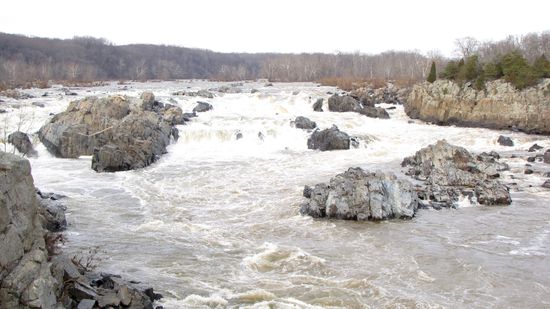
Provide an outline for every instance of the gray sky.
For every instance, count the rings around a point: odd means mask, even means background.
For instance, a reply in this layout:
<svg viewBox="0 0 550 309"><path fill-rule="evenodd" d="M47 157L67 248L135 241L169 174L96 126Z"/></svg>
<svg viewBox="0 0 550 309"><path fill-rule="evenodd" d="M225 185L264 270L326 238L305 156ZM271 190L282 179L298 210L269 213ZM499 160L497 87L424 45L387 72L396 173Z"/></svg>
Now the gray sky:
<svg viewBox="0 0 550 309"><path fill-rule="evenodd" d="M335 1L263 0L228 0L224 1L204 0L179 1L173 0L140 1L102 0L58 0L54 1L36 0L2 0L0 12L0 32L14 33L44 37L67 38L86 35L105 38L116 44L141 43L163 44L202 48L225 52L353 52L376 53L387 50L419 50L423 52L437 49L447 56L453 52L455 39L471 35L480 40L500 40L511 34L522 34L550 30L550 1L523 0L519 1L494 1L472 0L450 1L415 0L405 1L392 0L364 1L339 0Z"/></svg>

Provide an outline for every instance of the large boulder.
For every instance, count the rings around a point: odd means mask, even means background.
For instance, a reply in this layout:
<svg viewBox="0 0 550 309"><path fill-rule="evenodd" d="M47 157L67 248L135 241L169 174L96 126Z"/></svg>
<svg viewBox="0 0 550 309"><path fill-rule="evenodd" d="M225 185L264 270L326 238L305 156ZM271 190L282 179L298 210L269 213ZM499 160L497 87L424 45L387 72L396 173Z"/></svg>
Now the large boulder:
<svg viewBox="0 0 550 309"><path fill-rule="evenodd" d="M6 153L0 151L0 308L54 308L57 302L56 297L56 288L58 284L52 275L48 261L48 254L44 240L45 232L42 227L34 185L29 161L18 156Z"/></svg>
<svg viewBox="0 0 550 309"><path fill-rule="evenodd" d="M461 200L467 199L472 203L477 203L487 205L507 205L511 203L509 189L497 180L501 171L506 170L509 166L497 162L493 156L485 155L474 157L464 148L452 145L443 139L434 144L421 149L412 156L404 159L402 166L407 167L406 174L424 183L419 196L423 201L422 205L441 207L456 207Z"/></svg>
<svg viewBox="0 0 550 309"><path fill-rule="evenodd" d="M358 112L362 109L362 105L353 97L348 95L342 95L334 94L333 96L329 97L328 101L328 105L329 111L334 112Z"/></svg>
<svg viewBox="0 0 550 309"><path fill-rule="evenodd" d="M497 140L498 143L503 146L514 146L514 144L513 140L509 137L501 135L500 135Z"/></svg>
<svg viewBox="0 0 550 309"><path fill-rule="evenodd" d="M65 112L56 115L45 125L39 130L39 136L42 142L51 153L59 157L74 158L84 155L92 155L92 168L97 171L118 171L144 167L155 161L158 157L166 152L166 147L170 141L170 136L177 134L173 125L182 123L183 119L179 109L175 107L166 108L155 105L154 96L144 94L142 99L133 99L128 97L114 96L103 98L90 97L79 101L71 102Z"/></svg>
<svg viewBox="0 0 550 309"><path fill-rule="evenodd" d="M322 130L315 130L307 141L308 149L318 149L322 151L335 150L341 150L350 149L350 138L348 134L344 132L339 130L334 124L331 128Z"/></svg>
<svg viewBox="0 0 550 309"><path fill-rule="evenodd" d="M316 217L322 217L352 220L382 220L394 218L410 218L414 216L418 204L416 193L410 182L398 178L390 173L364 171L360 168L350 168L346 172L337 175L331 179L329 184L320 183L312 187L305 186L304 195L309 200L301 205L300 213Z"/></svg>
<svg viewBox="0 0 550 309"><path fill-rule="evenodd" d="M454 125L484 127L499 129L516 129L531 133L550 134L550 84L550 78L541 81L538 85L519 91L512 85L502 80L490 81L486 83L486 89L477 91L468 84L462 85L446 80L438 80L433 83L425 82L414 86L405 105L405 111L409 117L444 125Z"/></svg>
<svg viewBox="0 0 550 309"><path fill-rule="evenodd" d="M17 131L8 135L8 142L12 144L16 148L18 152L29 157L33 157L37 155L37 153L33 146L31 141L29 137L26 133L18 131Z"/></svg>
<svg viewBox="0 0 550 309"><path fill-rule="evenodd" d="M312 130L316 128L317 126L317 124L313 121L306 117L300 116L298 116L293 122L294 126L297 128L301 129Z"/></svg>

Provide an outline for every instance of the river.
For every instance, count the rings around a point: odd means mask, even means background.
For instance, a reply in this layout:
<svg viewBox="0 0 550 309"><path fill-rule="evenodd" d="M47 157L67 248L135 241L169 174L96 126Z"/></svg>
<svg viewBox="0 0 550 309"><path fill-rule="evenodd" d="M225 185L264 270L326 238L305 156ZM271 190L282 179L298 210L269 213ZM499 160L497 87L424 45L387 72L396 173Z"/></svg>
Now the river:
<svg viewBox="0 0 550 309"><path fill-rule="evenodd" d="M180 139L168 147L168 153L148 168L125 172L99 174L90 169L91 158L59 159L48 154L43 145L38 145L39 157L31 159L35 185L43 190L67 195L69 225L63 250L75 256L98 250L93 259L102 271L116 273L151 285L165 296L159 304L167 308L548 308L550 304L550 190L539 187L546 180L539 172L528 176L523 173L527 148L535 143L549 147L550 138L514 132L472 128L444 127L409 120L401 106L389 111L390 120L373 119L354 113L313 112L311 105L319 98L327 98L336 89L312 84L277 84L265 88L263 83L245 83L239 86L243 93L221 95L211 99L171 95L173 91L215 88L221 83L198 81L169 82L131 83L125 87L113 83L100 87L76 89L77 96L61 96L59 88L27 91L39 95L47 90L50 95L23 102L43 101L45 108L27 104L25 112L28 130L36 130L54 113L64 110L70 100L90 95L125 94L135 96L146 90L153 91L159 101L176 104L189 112L199 99L211 103L214 108L180 127ZM442 138L473 152L497 150L511 167L502 177L504 183L513 183L511 205L490 207L464 204L457 209L420 210L414 219L406 221L361 222L315 219L298 214L304 185L328 181L332 176L354 166L401 173L401 159ZM307 116L324 129L335 124L342 130L360 139L359 147L351 150L324 152L308 150L306 143L309 133L292 127L289 122L297 116ZM499 146L496 141L500 133L509 136L516 142L514 147ZM533 163L538 170L550 170L550 164ZM17 116L7 121L13 126Z"/></svg>

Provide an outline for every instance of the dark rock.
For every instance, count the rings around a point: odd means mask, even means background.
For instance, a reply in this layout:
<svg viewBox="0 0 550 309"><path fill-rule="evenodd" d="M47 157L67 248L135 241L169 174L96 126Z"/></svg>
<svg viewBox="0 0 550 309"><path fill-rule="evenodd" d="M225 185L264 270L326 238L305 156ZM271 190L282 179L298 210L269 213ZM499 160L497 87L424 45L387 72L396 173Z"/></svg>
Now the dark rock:
<svg viewBox="0 0 550 309"><path fill-rule="evenodd" d="M408 167L406 174L425 183L419 193L420 198L431 202L434 201L452 207L462 198L467 198L473 203L478 202L485 205L491 205L502 204L507 205L511 203L511 199L508 188L496 180L500 176L499 172L507 168L509 166L500 164L493 159L482 156L474 158L466 149L449 144L444 140L440 140L436 144L428 146L420 150L413 156L404 159L402 166Z"/></svg>
<svg viewBox="0 0 550 309"><path fill-rule="evenodd" d="M397 108L395 106L391 106L384 109L388 110L394 110Z"/></svg>
<svg viewBox="0 0 550 309"><path fill-rule="evenodd" d="M499 153L495 151L490 151L489 153L483 152L477 157L479 157L478 159L482 160L483 157L492 157L492 158L497 160L501 158Z"/></svg>
<svg viewBox="0 0 550 309"><path fill-rule="evenodd" d="M308 140L307 143L309 149L318 149L322 151L333 150L341 150L350 148L350 139L349 135L344 132L340 131L334 124L331 128L319 131L319 130L314 131Z"/></svg>
<svg viewBox="0 0 550 309"><path fill-rule="evenodd" d="M182 117L185 122L187 122L191 120L191 118L197 117L197 116L196 112L191 112L193 113L183 113Z"/></svg>
<svg viewBox="0 0 550 309"><path fill-rule="evenodd" d="M66 216L65 217L66 206L62 204L56 200L39 198L40 212L42 216L43 220L43 227L49 231L54 232L58 232L66 229L67 225Z"/></svg>
<svg viewBox="0 0 550 309"><path fill-rule="evenodd" d="M364 171L360 168L350 168L345 172L332 178L329 184L317 184L313 188L305 186L304 195L310 199L301 205L300 213L316 217L322 217L352 220L382 220L394 218L411 218L415 214L418 204L416 193L410 182L398 179L392 174L377 172L372 173Z"/></svg>
<svg viewBox="0 0 550 309"><path fill-rule="evenodd" d="M311 198L311 195L313 191L313 188L307 185L306 185L303 190L303 197L307 198Z"/></svg>
<svg viewBox="0 0 550 309"><path fill-rule="evenodd" d="M550 150L548 150L544 153L543 158L543 162L549 164L550 164Z"/></svg>
<svg viewBox="0 0 550 309"><path fill-rule="evenodd" d="M301 129L312 130L317 127L317 124L313 121L312 121L308 118L302 116L298 116L294 121L293 123L295 127Z"/></svg>
<svg viewBox="0 0 550 309"><path fill-rule="evenodd" d="M183 113L181 108L176 106L165 106L165 107L161 112L163 119L167 122L173 125L179 125L184 124L185 120L184 119Z"/></svg>
<svg viewBox="0 0 550 309"><path fill-rule="evenodd" d="M389 115L386 110L382 108L376 107L365 106L359 110L359 113L368 117L373 118L390 119Z"/></svg>
<svg viewBox="0 0 550 309"><path fill-rule="evenodd" d="M550 180L546 180L542 185L543 188L547 188L550 189Z"/></svg>
<svg viewBox="0 0 550 309"><path fill-rule="evenodd" d="M524 172L524 174L529 175L534 173L535 172L531 169L525 169Z"/></svg>
<svg viewBox="0 0 550 309"><path fill-rule="evenodd" d="M317 112L323 112L322 106L323 104L323 98L319 98L313 105L313 110Z"/></svg>
<svg viewBox="0 0 550 309"><path fill-rule="evenodd" d="M341 96L336 94L328 98L328 107L329 111L334 112L360 112L362 108L361 104L357 100L351 96L347 95Z"/></svg>
<svg viewBox="0 0 550 309"><path fill-rule="evenodd" d="M28 157L33 157L37 156L37 152L35 151L31 141L28 135L22 132L18 131L9 134L8 137L8 142L14 146L20 153L27 156Z"/></svg>
<svg viewBox="0 0 550 309"><path fill-rule="evenodd" d="M527 162L535 162L536 158L537 157L528 157L527 160Z"/></svg>
<svg viewBox="0 0 550 309"><path fill-rule="evenodd" d="M259 90L257 89L251 89L251 92L249 93L253 94L259 92Z"/></svg>
<svg viewBox="0 0 550 309"><path fill-rule="evenodd" d="M148 296L151 301L154 301L162 299L163 297L161 294L157 293L155 293L153 288L148 288L144 290L144 294Z"/></svg>
<svg viewBox="0 0 550 309"><path fill-rule="evenodd" d="M535 143L535 144L531 146L528 150L528 152L533 152L543 149L543 147Z"/></svg>
<svg viewBox="0 0 550 309"><path fill-rule="evenodd" d="M32 105L42 108L46 107L45 106L45 104L41 102L33 102Z"/></svg>
<svg viewBox="0 0 550 309"><path fill-rule="evenodd" d="M98 295L95 289L94 289L90 286L76 281L70 287L68 291L70 296L75 299L79 300L86 299L97 299Z"/></svg>
<svg viewBox="0 0 550 309"><path fill-rule="evenodd" d="M242 139L243 138L243 134L241 132L237 132L235 136L236 138L236 140Z"/></svg>
<svg viewBox="0 0 550 309"><path fill-rule="evenodd" d="M550 178L550 172L545 172L547 173L543 173L543 177L545 177Z"/></svg>
<svg viewBox="0 0 550 309"><path fill-rule="evenodd" d="M514 146L514 144L511 138L506 136L500 135L497 141L500 145L505 146Z"/></svg>
<svg viewBox="0 0 550 309"><path fill-rule="evenodd" d="M0 114L6 113L8 112L4 109L0 109Z"/></svg>
<svg viewBox="0 0 550 309"><path fill-rule="evenodd" d="M267 83L263 86L266 87L273 87L273 83Z"/></svg>
<svg viewBox="0 0 550 309"><path fill-rule="evenodd" d="M198 101L196 106L193 110L194 113L199 112L205 112L213 109L212 105L208 103L204 102Z"/></svg>

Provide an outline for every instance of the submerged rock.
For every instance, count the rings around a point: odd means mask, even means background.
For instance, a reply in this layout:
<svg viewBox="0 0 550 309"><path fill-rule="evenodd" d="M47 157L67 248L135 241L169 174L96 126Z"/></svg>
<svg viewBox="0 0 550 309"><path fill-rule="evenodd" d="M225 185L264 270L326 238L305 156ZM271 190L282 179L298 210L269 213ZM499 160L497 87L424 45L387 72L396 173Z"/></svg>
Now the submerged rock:
<svg viewBox="0 0 550 309"><path fill-rule="evenodd" d="M18 131L9 134L8 137L8 142L13 145L17 150L20 153L29 157L33 157L37 156L37 153L32 144L28 135L25 133Z"/></svg>
<svg viewBox="0 0 550 309"><path fill-rule="evenodd" d="M388 113L385 109L378 107L365 106L358 112L361 114L371 118L389 119L390 117Z"/></svg>
<svg viewBox="0 0 550 309"><path fill-rule="evenodd" d="M416 179L424 182L419 197L426 202L447 207L455 207L460 199L468 198L473 203L478 203L486 205L507 205L511 203L511 199L508 188L495 179L500 176L499 172L508 169L508 165L497 163L494 157L482 156L474 157L464 148L449 144L444 140L440 140L436 144L425 147L418 151L412 156L404 159L401 166L408 167L406 174Z"/></svg>
<svg viewBox="0 0 550 309"><path fill-rule="evenodd" d="M350 148L350 138L348 134L339 130L334 124L331 128L322 130L315 130L307 141L308 149L318 149L322 151L335 150L344 150Z"/></svg>
<svg viewBox="0 0 550 309"><path fill-rule="evenodd" d="M320 183L312 187L305 186L304 195L309 200L301 205L300 213L316 217L322 217L352 220L382 220L394 218L413 218L418 205L416 193L411 183L405 180L398 179L391 173L376 172L372 173L365 171L360 168L350 168L346 172L337 175L331 179L329 184Z"/></svg>
<svg viewBox="0 0 550 309"><path fill-rule="evenodd" d="M535 144L532 145L528 150L528 152L535 152L539 150L543 149L543 147L535 143Z"/></svg>
<svg viewBox="0 0 550 309"><path fill-rule="evenodd" d="M317 126L317 124L313 121L308 118L302 116L298 116L293 122L294 126L297 128L301 129L312 130L316 128Z"/></svg>

